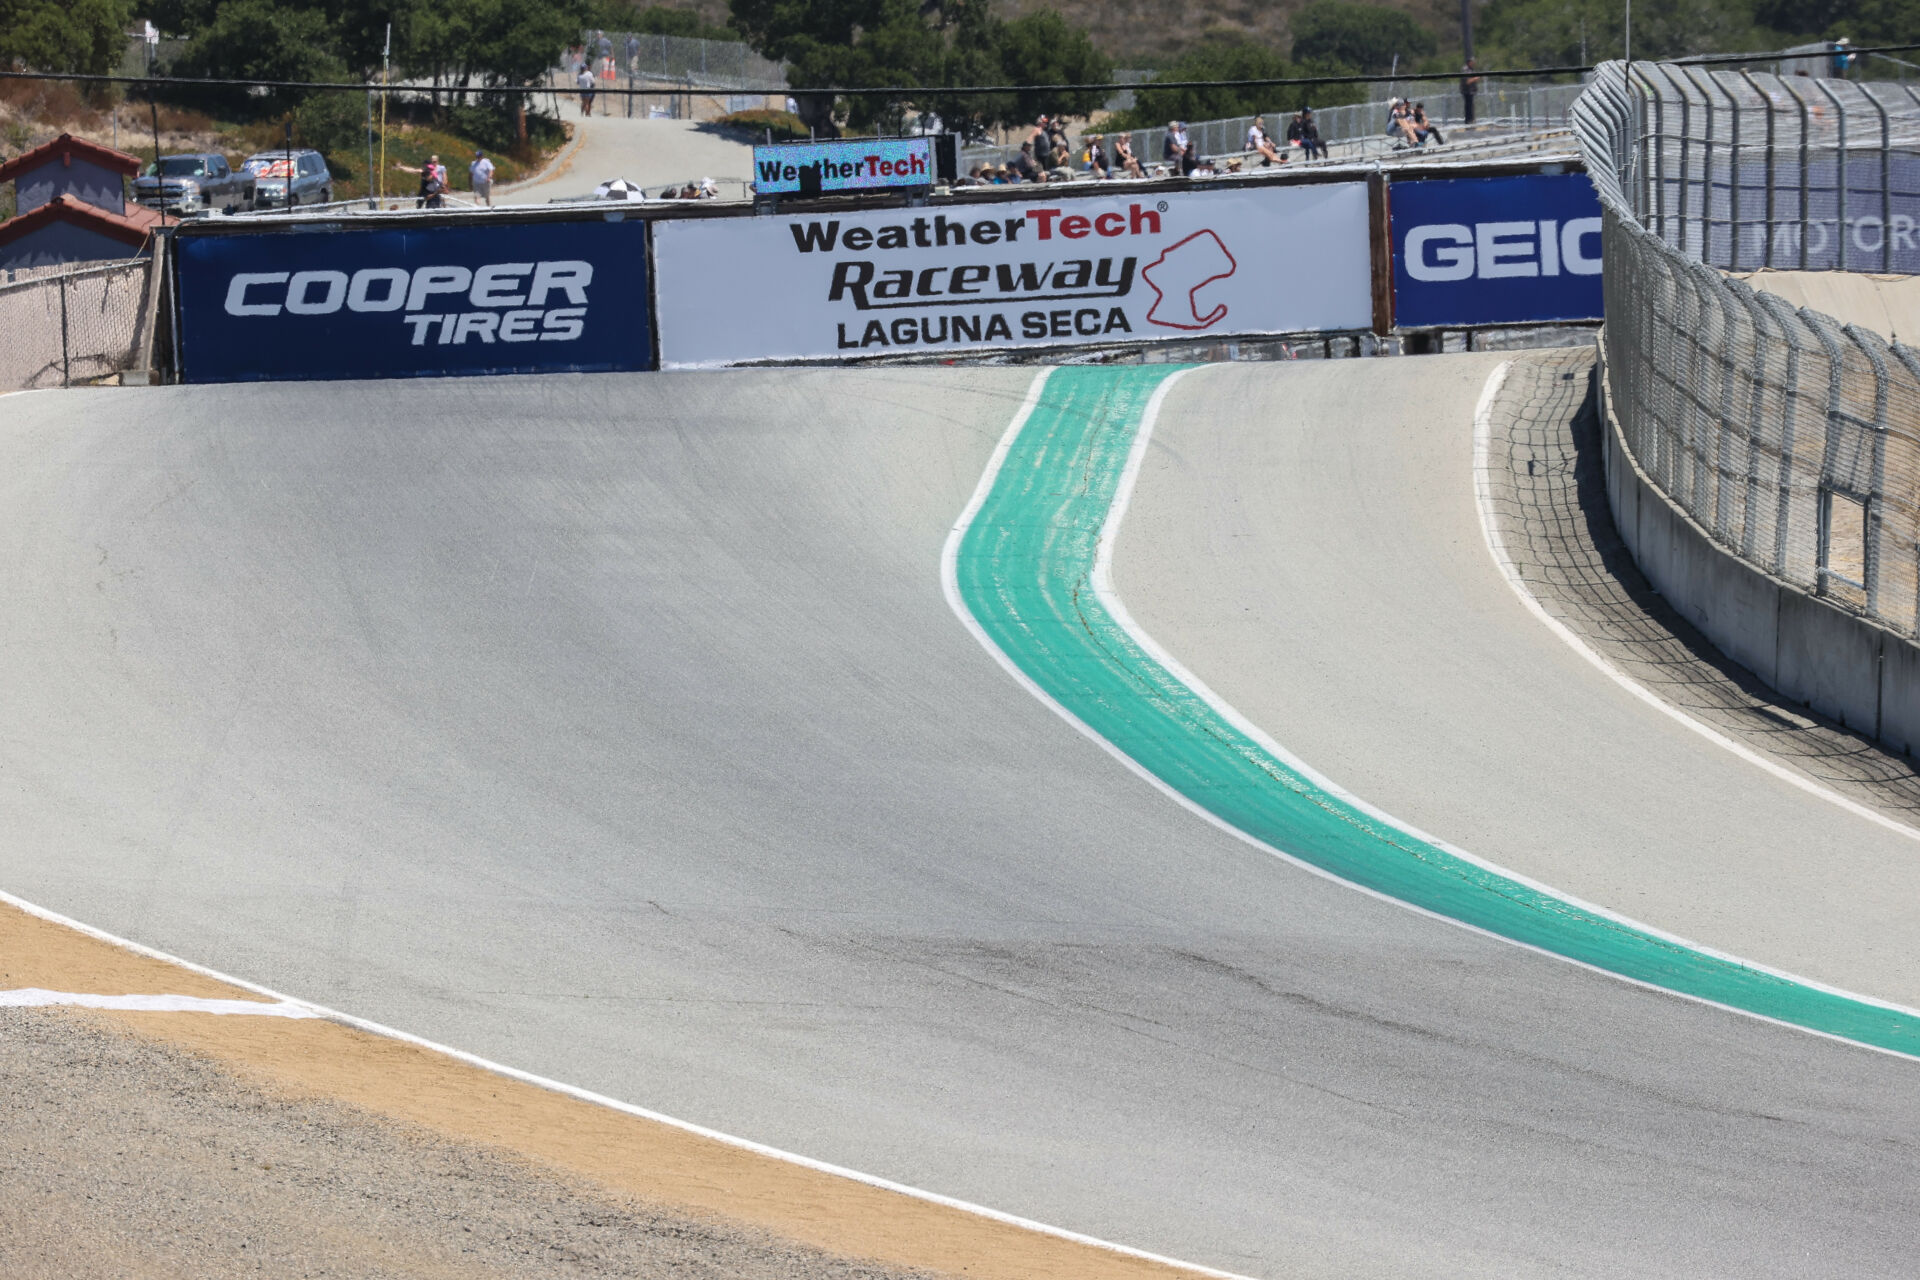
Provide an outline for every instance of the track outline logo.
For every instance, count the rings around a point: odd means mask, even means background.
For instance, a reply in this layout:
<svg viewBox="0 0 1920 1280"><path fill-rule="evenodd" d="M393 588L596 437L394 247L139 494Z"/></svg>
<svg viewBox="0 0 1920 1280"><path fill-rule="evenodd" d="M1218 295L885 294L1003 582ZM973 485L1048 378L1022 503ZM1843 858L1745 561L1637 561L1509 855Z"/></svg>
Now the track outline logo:
<svg viewBox="0 0 1920 1280"><path fill-rule="evenodd" d="M1156 260L1140 271L1141 277L1157 295L1145 318L1151 323L1163 327L1194 331L1209 329L1226 317L1229 308L1223 302L1204 315L1200 311L1198 297L1200 291L1216 281L1232 276L1237 270L1237 261L1217 234L1210 229L1202 229L1167 247ZM1193 322L1161 317L1158 313L1169 296L1153 278L1153 274L1186 246L1204 238L1210 238L1227 263L1226 268L1184 288L1187 308ZM1175 293L1183 292L1177 287Z"/></svg>

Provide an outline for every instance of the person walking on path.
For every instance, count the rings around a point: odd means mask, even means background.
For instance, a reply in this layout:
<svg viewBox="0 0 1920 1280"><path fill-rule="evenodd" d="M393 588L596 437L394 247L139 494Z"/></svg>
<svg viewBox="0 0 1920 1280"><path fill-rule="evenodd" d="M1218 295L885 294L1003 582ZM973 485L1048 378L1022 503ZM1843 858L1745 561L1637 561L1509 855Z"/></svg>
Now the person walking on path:
<svg viewBox="0 0 1920 1280"><path fill-rule="evenodd" d="M482 151L476 150L469 168L471 184L476 202L483 203L488 207L492 206L491 195L495 167L491 161L485 157Z"/></svg>
<svg viewBox="0 0 1920 1280"><path fill-rule="evenodd" d="M582 63L576 79L580 97L581 109L583 117L592 117L596 82L593 73Z"/></svg>
<svg viewBox="0 0 1920 1280"><path fill-rule="evenodd" d="M1482 78L1477 72L1475 58L1469 57L1465 62L1460 82L1460 89L1464 104L1463 113L1464 123L1470 125L1476 121L1475 96Z"/></svg>

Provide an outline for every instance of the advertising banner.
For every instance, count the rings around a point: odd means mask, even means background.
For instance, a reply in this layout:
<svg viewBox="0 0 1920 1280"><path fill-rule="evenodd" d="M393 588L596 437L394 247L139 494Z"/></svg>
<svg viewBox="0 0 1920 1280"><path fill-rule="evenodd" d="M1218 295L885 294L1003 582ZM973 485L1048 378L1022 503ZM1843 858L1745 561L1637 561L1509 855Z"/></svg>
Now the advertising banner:
<svg viewBox="0 0 1920 1280"><path fill-rule="evenodd" d="M925 188L933 185L935 171L930 137L874 138L841 141L762 145L753 147L753 168L757 195L824 194L892 188Z"/></svg>
<svg viewBox="0 0 1920 1280"><path fill-rule="evenodd" d="M596 221L319 229L262 233L182 234L177 242L184 380L195 382L440 376L496 373L644 369L651 364L644 223Z"/></svg>
<svg viewBox="0 0 1920 1280"><path fill-rule="evenodd" d="M1602 312L1600 204L1590 181L1582 174L1394 182L1390 188L1395 327L1403 328L1458 326L1600 319Z"/></svg>
<svg viewBox="0 0 1920 1280"><path fill-rule="evenodd" d="M1125 343L1146 340L1366 329L1371 323L1367 193L1363 182L1231 191L1152 194L847 213L661 222L655 229L656 291L664 367L693 368L757 361L852 358L942 351Z"/></svg>

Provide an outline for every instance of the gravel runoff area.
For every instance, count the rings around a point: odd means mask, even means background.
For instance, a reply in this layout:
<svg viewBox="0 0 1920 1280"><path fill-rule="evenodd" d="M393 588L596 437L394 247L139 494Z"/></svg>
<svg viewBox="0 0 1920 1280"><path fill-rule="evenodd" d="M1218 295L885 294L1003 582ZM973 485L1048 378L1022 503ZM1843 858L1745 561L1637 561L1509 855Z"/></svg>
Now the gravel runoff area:
<svg viewBox="0 0 1920 1280"><path fill-rule="evenodd" d="M667 1211L561 1177L512 1155L405 1126L345 1104L276 1095L195 1054L120 1030L76 1010L0 1008L0 1275L11 1277L173 1277L255 1274L289 1277L646 1276L866 1280L932 1273L891 1270L834 1257L748 1228Z"/></svg>
<svg viewBox="0 0 1920 1280"><path fill-rule="evenodd" d="M1531 353L1515 358L1490 414L1490 461L1495 517L1521 578L1544 608L1622 672L1689 716L1852 799L1909 824L1920 824L1920 774L1911 761L1773 691L1749 671L1726 658L1650 586L1621 540L1607 505L1591 348Z"/></svg>

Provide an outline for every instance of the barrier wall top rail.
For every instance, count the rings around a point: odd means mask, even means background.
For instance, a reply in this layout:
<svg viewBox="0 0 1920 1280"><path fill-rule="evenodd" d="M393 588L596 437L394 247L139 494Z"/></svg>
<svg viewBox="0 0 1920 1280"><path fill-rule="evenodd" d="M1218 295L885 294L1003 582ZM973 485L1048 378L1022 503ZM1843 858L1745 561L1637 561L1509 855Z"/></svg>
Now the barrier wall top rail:
<svg viewBox="0 0 1920 1280"><path fill-rule="evenodd" d="M1717 268L1768 265L1765 253L1745 252L1745 229L1758 226L1769 244L1780 227L1803 233L1829 214L1844 228L1850 202L1891 219L1919 214L1900 167L1887 162L1920 125L1920 104L1896 87L1616 62L1601 67L1573 111L1574 127L1604 210L1605 324L1602 335L1611 409L1634 459L1667 496L1725 549L1777 579L1909 637L1920 635L1920 353L1866 330L1760 292ZM1831 254L1825 265L1865 263Z"/></svg>

